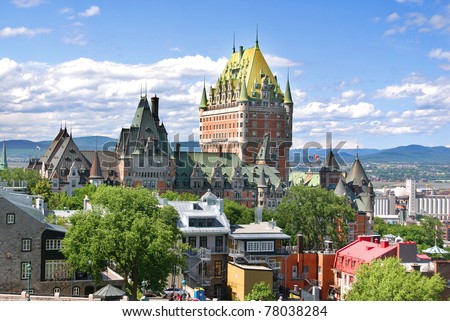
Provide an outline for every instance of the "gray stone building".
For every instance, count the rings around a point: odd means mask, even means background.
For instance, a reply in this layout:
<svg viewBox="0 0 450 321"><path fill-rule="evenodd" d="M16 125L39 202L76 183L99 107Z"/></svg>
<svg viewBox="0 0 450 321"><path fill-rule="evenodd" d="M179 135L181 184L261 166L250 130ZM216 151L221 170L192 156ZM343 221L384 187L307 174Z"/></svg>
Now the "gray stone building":
<svg viewBox="0 0 450 321"><path fill-rule="evenodd" d="M60 250L66 231L64 227L48 223L45 219L43 202L40 198L29 195L8 192L0 189L0 293L20 293L28 288L27 264L31 264L30 287L30 293L42 295L53 295L58 292L62 295L84 296L95 292L96 286L90 279L88 275L80 273L71 273L68 268L66 259ZM123 279L114 272L108 269L104 274L104 281L119 286L123 285Z"/></svg>

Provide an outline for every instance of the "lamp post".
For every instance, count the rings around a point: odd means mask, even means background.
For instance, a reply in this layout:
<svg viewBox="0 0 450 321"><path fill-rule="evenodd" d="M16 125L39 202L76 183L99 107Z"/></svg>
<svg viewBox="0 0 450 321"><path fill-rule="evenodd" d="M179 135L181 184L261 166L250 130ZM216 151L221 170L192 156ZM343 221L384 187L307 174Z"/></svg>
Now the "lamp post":
<svg viewBox="0 0 450 321"><path fill-rule="evenodd" d="M187 282L184 278L181 283L182 285L182 300L185 301L186 299L186 290Z"/></svg>
<svg viewBox="0 0 450 321"><path fill-rule="evenodd" d="M30 284L32 268L31 263L28 263L26 266L26 272L28 284L27 287L27 301L30 301Z"/></svg>

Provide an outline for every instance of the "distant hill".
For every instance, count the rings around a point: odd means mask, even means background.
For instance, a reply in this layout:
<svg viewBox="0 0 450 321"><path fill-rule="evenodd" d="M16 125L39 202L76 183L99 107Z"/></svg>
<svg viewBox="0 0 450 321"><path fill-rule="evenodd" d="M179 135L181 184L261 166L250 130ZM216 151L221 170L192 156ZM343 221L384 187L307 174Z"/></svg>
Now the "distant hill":
<svg viewBox="0 0 450 321"><path fill-rule="evenodd" d="M6 143L8 160L20 162L28 162L30 158L37 158L41 156L53 141L38 141L36 142L28 140L7 140ZM87 136L85 137L73 138L80 150L109 150L113 149L118 139L115 139L104 136ZM3 140L0 143L0 150L3 146Z"/></svg>
<svg viewBox="0 0 450 321"><path fill-rule="evenodd" d="M450 148L442 146L433 147L429 147L418 145L409 145L407 146L401 146L394 148L384 150L377 153L361 156L360 155L361 161L378 163L382 162L391 163L411 163L434 164L450 164Z"/></svg>
<svg viewBox="0 0 450 321"><path fill-rule="evenodd" d="M442 146L433 147L429 147L418 145L407 145L384 150L367 148L355 149L343 149L338 151L338 155L348 164L352 164L355 159L357 153L362 162L385 163L409 163L432 164L450 164L450 148ZM35 142L28 140L10 140L6 142L8 153L8 159L13 159L18 158L27 160L33 157L40 157L52 141L41 141ZM109 150L113 149L118 139L102 136L86 136L73 139L81 150ZM186 142L179 142L181 150L188 151L200 151L199 141L188 141ZM327 149L320 149L310 148L307 152L306 159L310 159L317 155L322 161L326 156ZM297 163L303 161L303 149L291 149L290 154L290 159ZM176 142L171 142L172 150L176 149ZM0 149L3 144L0 140Z"/></svg>

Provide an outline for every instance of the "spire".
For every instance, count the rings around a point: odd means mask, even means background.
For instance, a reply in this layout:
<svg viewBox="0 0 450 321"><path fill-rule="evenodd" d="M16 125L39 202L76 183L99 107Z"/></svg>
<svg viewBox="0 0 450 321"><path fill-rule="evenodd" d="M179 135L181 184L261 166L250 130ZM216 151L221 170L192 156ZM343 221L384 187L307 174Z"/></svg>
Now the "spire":
<svg viewBox="0 0 450 321"><path fill-rule="evenodd" d="M204 84L203 89L202 96L199 108L202 109L206 109L207 107L207 98L205 86L205 81L204 79Z"/></svg>
<svg viewBox="0 0 450 321"><path fill-rule="evenodd" d="M89 179L91 180L94 179L103 179L102 173L100 165L99 156L98 158L98 153L97 150L94 154L94 156L92 162Z"/></svg>
<svg viewBox="0 0 450 321"><path fill-rule="evenodd" d="M249 98L247 92L246 84L245 83L245 79L244 79L241 84L240 94L239 101L240 102L248 102Z"/></svg>
<svg viewBox="0 0 450 321"><path fill-rule="evenodd" d="M256 27L256 41L255 48L259 49L258 33L258 24Z"/></svg>
<svg viewBox="0 0 450 321"><path fill-rule="evenodd" d="M267 184L265 180L265 176L264 167L261 171L260 178L259 176L257 187L259 188L263 188L267 187Z"/></svg>
<svg viewBox="0 0 450 321"><path fill-rule="evenodd" d="M235 53L235 32L233 32L233 48L232 53Z"/></svg>
<svg viewBox="0 0 450 321"><path fill-rule="evenodd" d="M4 138L2 149L1 159L0 166L0 170L5 169L9 168L8 167L6 151L6 142Z"/></svg>
<svg viewBox="0 0 450 321"><path fill-rule="evenodd" d="M330 149L329 153L328 153L325 161L323 165L323 167L328 168L332 170L339 170L340 168L338 162L337 162L335 157L334 154L331 149Z"/></svg>
<svg viewBox="0 0 450 321"><path fill-rule="evenodd" d="M291 93L289 79L289 70L288 73L286 88L284 98L284 104L293 104Z"/></svg>
<svg viewBox="0 0 450 321"><path fill-rule="evenodd" d="M270 139L270 135L271 134L267 133L265 135L257 156L256 159L257 164L264 164L268 161L270 161L270 143L269 145Z"/></svg>

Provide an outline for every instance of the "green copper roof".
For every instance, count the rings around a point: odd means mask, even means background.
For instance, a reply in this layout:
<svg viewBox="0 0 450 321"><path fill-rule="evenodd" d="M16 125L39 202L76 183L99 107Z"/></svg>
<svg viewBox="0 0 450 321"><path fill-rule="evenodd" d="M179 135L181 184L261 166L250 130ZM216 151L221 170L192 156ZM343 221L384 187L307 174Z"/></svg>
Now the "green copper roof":
<svg viewBox="0 0 450 321"><path fill-rule="evenodd" d="M284 99L284 103L287 104L293 104L291 93L289 79L287 81L285 93Z"/></svg>
<svg viewBox="0 0 450 321"><path fill-rule="evenodd" d="M247 102L249 99L246 88L245 79L242 82L240 90L240 96L239 101L242 102Z"/></svg>
<svg viewBox="0 0 450 321"><path fill-rule="evenodd" d="M280 90L276 79L272 73L258 45L257 46L243 50L241 47L239 51L233 52L227 64L218 79L215 87L212 93L215 95L222 90L223 85L227 86L231 85L233 89L239 88L239 87L244 80L246 81L246 92L250 100L261 100L261 91L264 77L266 79L272 88L271 95L277 94L277 96L283 100L284 93ZM261 84L256 86L253 84Z"/></svg>
<svg viewBox="0 0 450 321"><path fill-rule="evenodd" d="M207 108L207 99L205 86L204 84L203 89L202 96L199 108Z"/></svg>

